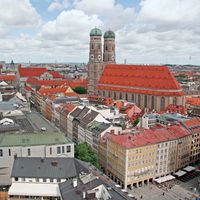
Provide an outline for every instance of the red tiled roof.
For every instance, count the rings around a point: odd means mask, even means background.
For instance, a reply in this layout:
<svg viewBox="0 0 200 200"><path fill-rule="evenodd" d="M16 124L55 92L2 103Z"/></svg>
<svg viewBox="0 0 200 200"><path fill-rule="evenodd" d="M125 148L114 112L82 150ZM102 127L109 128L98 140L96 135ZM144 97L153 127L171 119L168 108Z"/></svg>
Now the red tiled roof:
<svg viewBox="0 0 200 200"><path fill-rule="evenodd" d="M69 92L67 91L69 87L64 85L65 86L55 87L57 88L46 87L42 87L38 90L37 94L38 93L42 96L46 96L55 94L59 94L61 93L66 96L76 96L78 95L74 92Z"/></svg>
<svg viewBox="0 0 200 200"><path fill-rule="evenodd" d="M191 119L190 119L184 122L183 123L189 128L196 126L200 126L200 119L198 118L193 118Z"/></svg>
<svg viewBox="0 0 200 200"><path fill-rule="evenodd" d="M190 135L190 132L186 130L183 126L179 125L172 125L174 126L166 127L156 127L155 129L143 130L138 134L132 135L134 134L128 134L118 135L110 134L109 139L115 143L116 143L121 146L127 148L131 148L143 146L172 140L179 138L186 137L184 136Z"/></svg>
<svg viewBox="0 0 200 200"><path fill-rule="evenodd" d="M186 98L186 103L191 105L194 106L200 106L200 98L194 97L190 97Z"/></svg>
<svg viewBox="0 0 200 200"><path fill-rule="evenodd" d="M15 81L16 80L16 76L14 75L0 75L0 81Z"/></svg>
<svg viewBox="0 0 200 200"><path fill-rule="evenodd" d="M53 78L62 78L62 77L59 72L52 71L49 71L47 72L53 76Z"/></svg>
<svg viewBox="0 0 200 200"><path fill-rule="evenodd" d="M148 94L168 96L179 96L183 95L182 89L170 71L167 66L156 66L150 65L152 66L136 65L124 65L110 64L105 66L103 73L99 81L98 89L103 90L112 90L125 91L127 92Z"/></svg>
<svg viewBox="0 0 200 200"><path fill-rule="evenodd" d="M27 83L32 84L30 85L41 86L57 86L66 85L71 87L72 88L79 87L77 86L87 87L87 81L86 79L82 80L78 79L73 80L69 79L55 80L40 80L34 77L30 77L27 79Z"/></svg>
<svg viewBox="0 0 200 200"><path fill-rule="evenodd" d="M43 68L29 67L25 68L19 67L18 69L20 77L34 77L34 76L38 77L45 72L49 71L45 68Z"/></svg>

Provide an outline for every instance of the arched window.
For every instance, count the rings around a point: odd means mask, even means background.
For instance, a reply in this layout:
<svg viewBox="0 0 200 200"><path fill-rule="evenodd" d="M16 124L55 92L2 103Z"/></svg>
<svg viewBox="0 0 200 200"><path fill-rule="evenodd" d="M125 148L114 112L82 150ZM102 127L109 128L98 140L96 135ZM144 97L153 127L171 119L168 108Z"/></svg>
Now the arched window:
<svg viewBox="0 0 200 200"><path fill-rule="evenodd" d="M114 92L114 98L116 101L116 92Z"/></svg>
<svg viewBox="0 0 200 200"><path fill-rule="evenodd" d="M144 107L147 108L147 95L145 95L144 102Z"/></svg>
<svg viewBox="0 0 200 200"><path fill-rule="evenodd" d="M107 45L105 45L105 49L107 52L108 49Z"/></svg>
<svg viewBox="0 0 200 200"><path fill-rule="evenodd" d="M154 96L152 96L151 99L151 109L154 109Z"/></svg>
<svg viewBox="0 0 200 200"><path fill-rule="evenodd" d="M141 96L142 95L138 94L138 106L142 105L141 104Z"/></svg>
<svg viewBox="0 0 200 200"><path fill-rule="evenodd" d="M94 49L93 42L91 45L91 49Z"/></svg>
<svg viewBox="0 0 200 200"><path fill-rule="evenodd" d="M105 97L105 91L103 91L103 97Z"/></svg>
<svg viewBox="0 0 200 200"><path fill-rule="evenodd" d="M101 48L101 44L98 45L99 51Z"/></svg>
<svg viewBox="0 0 200 200"><path fill-rule="evenodd" d="M109 90L108 93L108 97L111 97L111 94Z"/></svg>
<svg viewBox="0 0 200 200"><path fill-rule="evenodd" d="M132 102L134 102L134 94L132 94Z"/></svg>
<svg viewBox="0 0 200 200"><path fill-rule="evenodd" d="M125 93L126 99L128 102L128 93Z"/></svg>
<svg viewBox="0 0 200 200"><path fill-rule="evenodd" d="M173 99L173 105L177 105L177 98L175 96Z"/></svg>
<svg viewBox="0 0 200 200"><path fill-rule="evenodd" d="M160 110L164 110L165 108L165 98L163 97L161 97L160 106Z"/></svg>
<svg viewBox="0 0 200 200"><path fill-rule="evenodd" d="M119 96L120 94L119 99L122 99L122 93L120 91Z"/></svg>

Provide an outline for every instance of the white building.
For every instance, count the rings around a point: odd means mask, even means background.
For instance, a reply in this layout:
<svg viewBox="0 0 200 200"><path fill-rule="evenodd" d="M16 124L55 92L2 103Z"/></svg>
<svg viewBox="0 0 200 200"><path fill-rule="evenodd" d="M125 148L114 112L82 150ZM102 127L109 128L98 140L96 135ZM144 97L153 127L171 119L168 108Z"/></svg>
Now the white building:
<svg viewBox="0 0 200 200"><path fill-rule="evenodd" d="M67 157L74 158L74 144L68 141L63 134L59 133L55 133L51 134L47 133L31 134L12 134L6 133L8 134L0 134L0 185L10 185L11 183L10 175L14 160L15 157L44 157L42 158L49 157Z"/></svg>
<svg viewBox="0 0 200 200"><path fill-rule="evenodd" d="M76 168L77 162L74 158L59 158L16 158L14 162L12 171L11 175L12 179L12 184L10 188L8 193L9 195L9 199L48 199L57 200L61 199L60 196L59 183L75 179L77 176L77 172Z"/></svg>

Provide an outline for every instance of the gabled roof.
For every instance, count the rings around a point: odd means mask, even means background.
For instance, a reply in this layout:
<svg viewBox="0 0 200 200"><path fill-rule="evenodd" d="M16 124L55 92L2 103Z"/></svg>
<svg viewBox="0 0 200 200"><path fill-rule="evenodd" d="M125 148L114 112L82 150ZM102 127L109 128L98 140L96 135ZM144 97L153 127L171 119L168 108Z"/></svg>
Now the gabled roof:
<svg viewBox="0 0 200 200"><path fill-rule="evenodd" d="M129 133L125 134L119 135L110 134L108 137L110 140L119 145L126 148L133 148L148 145L155 144L168 141L173 140L187 136L191 134L189 131L182 126L180 125L172 125L174 126L166 127L157 127L153 129L143 130L142 130L137 134L134 135Z"/></svg>
<svg viewBox="0 0 200 200"><path fill-rule="evenodd" d="M20 77L36 77L34 76L38 77L45 72L49 71L47 69L43 67L39 68L40 67L36 68L38 67L29 67L25 68L19 67L18 69Z"/></svg>
<svg viewBox="0 0 200 200"><path fill-rule="evenodd" d="M67 86L64 85L59 87L54 88L48 87L41 87L37 92L39 95L44 96L55 94L59 94L61 93L65 96L77 96L77 94L71 90L71 88Z"/></svg>
<svg viewBox="0 0 200 200"><path fill-rule="evenodd" d="M75 165L74 158L38 158L34 157L30 158L25 158L19 157L14 160L13 168L12 170L11 177L15 177L34 178L64 178L62 179L72 178L77 176Z"/></svg>
<svg viewBox="0 0 200 200"><path fill-rule="evenodd" d="M40 80L35 77L30 77L27 79L27 83L32 85L35 86L59 86L63 85L70 86L72 88L78 87L79 86L83 87L87 87L87 82L84 78L84 80L78 79L70 79L54 80Z"/></svg>
<svg viewBox="0 0 200 200"><path fill-rule="evenodd" d="M14 75L0 75L0 81L15 81L16 80L16 76Z"/></svg>
<svg viewBox="0 0 200 200"><path fill-rule="evenodd" d="M82 110L83 109L77 108L72 112L70 114L73 118L74 116L74 118L78 116Z"/></svg>
<svg viewBox="0 0 200 200"><path fill-rule="evenodd" d="M86 126L96 118L99 113L95 111L92 110L89 112L82 118L81 123L82 125Z"/></svg>
<svg viewBox="0 0 200 200"><path fill-rule="evenodd" d="M99 80L98 87L99 90L114 90L132 93L136 93L149 94L167 96L179 96L183 95L182 89L170 71L167 66L139 65L126 65L110 64L105 66L103 73Z"/></svg>
<svg viewBox="0 0 200 200"><path fill-rule="evenodd" d="M188 120L183 122L184 124L187 128L191 128L200 127L200 119L198 118L193 118Z"/></svg>

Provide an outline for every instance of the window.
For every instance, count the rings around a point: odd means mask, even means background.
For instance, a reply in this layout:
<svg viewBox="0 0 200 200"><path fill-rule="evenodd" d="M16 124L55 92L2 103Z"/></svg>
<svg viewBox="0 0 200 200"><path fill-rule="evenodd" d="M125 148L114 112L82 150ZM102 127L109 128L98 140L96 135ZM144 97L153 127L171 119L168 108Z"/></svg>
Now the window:
<svg viewBox="0 0 200 200"><path fill-rule="evenodd" d="M52 155L52 148L50 148L50 155Z"/></svg>
<svg viewBox="0 0 200 200"><path fill-rule="evenodd" d="M67 146L67 152L71 152L71 146Z"/></svg>
<svg viewBox="0 0 200 200"><path fill-rule="evenodd" d="M31 156L31 150L29 149L27 149L28 156Z"/></svg>
<svg viewBox="0 0 200 200"><path fill-rule="evenodd" d="M138 106L142 105L141 104L141 95L139 93L138 98Z"/></svg>
<svg viewBox="0 0 200 200"><path fill-rule="evenodd" d="M173 99L173 104L176 105L177 105L177 98L175 96Z"/></svg>
<svg viewBox="0 0 200 200"><path fill-rule="evenodd" d="M9 152L9 156L11 156L11 150L10 148L8 154Z"/></svg>
<svg viewBox="0 0 200 200"><path fill-rule="evenodd" d="M151 109L154 109L154 96L152 96L151 99Z"/></svg>
<svg viewBox="0 0 200 200"><path fill-rule="evenodd" d="M65 151L65 147L63 145L62 147L62 153L66 152Z"/></svg>
<svg viewBox="0 0 200 200"><path fill-rule="evenodd" d="M59 179L58 177L57 182L60 183L61 181L60 177Z"/></svg>
<svg viewBox="0 0 200 200"><path fill-rule="evenodd" d="M147 95L145 95L144 103L144 107L147 108Z"/></svg>
<svg viewBox="0 0 200 200"><path fill-rule="evenodd" d="M114 91L114 99L116 99L116 93Z"/></svg>
<svg viewBox="0 0 200 200"><path fill-rule="evenodd" d="M0 149L0 157L3 157L3 151L4 150Z"/></svg>
<svg viewBox="0 0 200 200"><path fill-rule="evenodd" d="M160 109L163 110L164 110L165 106L165 98L163 97L161 97L160 105Z"/></svg>
<svg viewBox="0 0 200 200"><path fill-rule="evenodd" d="M50 182L53 183L53 178L50 178Z"/></svg>
<svg viewBox="0 0 200 200"><path fill-rule="evenodd" d="M15 181L18 181L18 177L15 177Z"/></svg>
<svg viewBox="0 0 200 200"><path fill-rule="evenodd" d="M43 178L43 182L46 182L46 178Z"/></svg>
<svg viewBox="0 0 200 200"><path fill-rule="evenodd" d="M122 99L122 93L120 91L119 98L120 99Z"/></svg>
<svg viewBox="0 0 200 200"><path fill-rule="evenodd" d="M59 147L57 147L57 154L60 154L61 152L61 148Z"/></svg>
<svg viewBox="0 0 200 200"><path fill-rule="evenodd" d="M128 93L124 94L126 95L126 99L128 102Z"/></svg>
<svg viewBox="0 0 200 200"><path fill-rule="evenodd" d="M134 94L132 94L132 100L134 103Z"/></svg>

